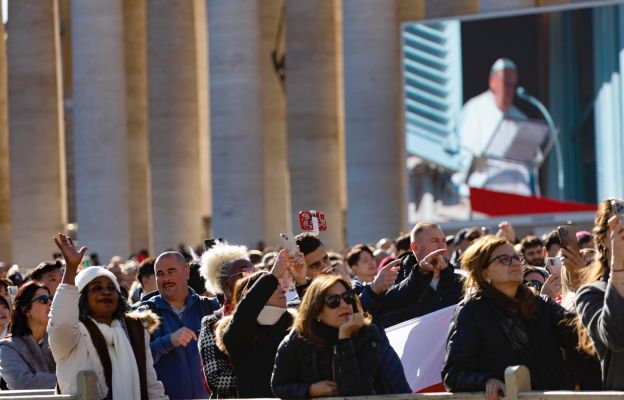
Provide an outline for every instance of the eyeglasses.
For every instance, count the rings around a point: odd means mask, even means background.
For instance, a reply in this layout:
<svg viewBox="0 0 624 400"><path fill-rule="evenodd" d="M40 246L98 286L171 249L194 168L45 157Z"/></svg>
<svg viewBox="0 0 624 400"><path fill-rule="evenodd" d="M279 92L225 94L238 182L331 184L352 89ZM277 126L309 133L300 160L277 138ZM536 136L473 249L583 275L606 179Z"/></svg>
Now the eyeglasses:
<svg viewBox="0 0 624 400"><path fill-rule="evenodd" d="M465 239L469 241L473 241L480 238L482 236L478 234L471 234L471 235L465 238Z"/></svg>
<svg viewBox="0 0 624 400"><path fill-rule="evenodd" d="M524 258L521 256L516 254L510 255L504 254L496 257L489 261L486 267L498 260L499 261L503 264L509 266L511 266L514 261L521 264L524 262Z"/></svg>
<svg viewBox="0 0 624 400"><path fill-rule="evenodd" d="M537 280L526 280L525 283L528 286L536 288L538 291L541 290L541 289L543 285L541 281Z"/></svg>
<svg viewBox="0 0 624 400"><path fill-rule="evenodd" d="M335 309L339 307L342 299L347 305L353 305L355 302L355 292L349 289L341 294L334 294L325 296L324 303L331 309Z"/></svg>
<svg viewBox="0 0 624 400"><path fill-rule="evenodd" d="M29 305L31 305L36 302L38 302L42 304L48 304L52 302L53 298L52 296L46 295L42 295L35 298L30 301Z"/></svg>

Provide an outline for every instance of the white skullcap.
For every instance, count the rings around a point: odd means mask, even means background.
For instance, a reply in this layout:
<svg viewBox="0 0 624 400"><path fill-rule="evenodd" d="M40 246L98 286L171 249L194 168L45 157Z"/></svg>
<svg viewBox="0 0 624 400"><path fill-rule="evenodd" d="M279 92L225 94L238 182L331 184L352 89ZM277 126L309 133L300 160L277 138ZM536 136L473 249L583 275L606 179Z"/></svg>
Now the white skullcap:
<svg viewBox="0 0 624 400"><path fill-rule="evenodd" d="M493 74L502 70L506 69L517 70L517 66L516 65L511 59L505 58L501 58L497 60L496 60L494 64L492 66L489 74Z"/></svg>
<svg viewBox="0 0 624 400"><path fill-rule="evenodd" d="M102 267L98 266L90 266L92 267L87 267L78 273L75 279L76 286L77 286L80 292L93 280L98 277L103 276L108 277L114 284L118 292L120 292L120 287L114 274Z"/></svg>

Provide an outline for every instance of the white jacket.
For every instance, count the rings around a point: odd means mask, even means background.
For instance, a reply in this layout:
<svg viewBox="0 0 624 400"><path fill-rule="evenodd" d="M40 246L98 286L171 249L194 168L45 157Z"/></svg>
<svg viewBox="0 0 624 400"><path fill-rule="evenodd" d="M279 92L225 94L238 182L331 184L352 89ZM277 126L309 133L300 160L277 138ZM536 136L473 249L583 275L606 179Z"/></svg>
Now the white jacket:
<svg viewBox="0 0 624 400"><path fill-rule="evenodd" d="M85 370L91 370L95 372L98 384L99 398L105 397L108 392L108 387L105 380L104 371L97 352L86 327L79 320L79 312L78 305L80 294L76 286L67 284L60 284L52 302L48 327L48 336L50 347L56 363L56 373L59 386L62 394L78 394L77 377L78 372ZM169 399L164 393L164 388L162 384L157 378L149 345L150 341L149 335L145 331L145 343L147 387L149 399Z"/></svg>

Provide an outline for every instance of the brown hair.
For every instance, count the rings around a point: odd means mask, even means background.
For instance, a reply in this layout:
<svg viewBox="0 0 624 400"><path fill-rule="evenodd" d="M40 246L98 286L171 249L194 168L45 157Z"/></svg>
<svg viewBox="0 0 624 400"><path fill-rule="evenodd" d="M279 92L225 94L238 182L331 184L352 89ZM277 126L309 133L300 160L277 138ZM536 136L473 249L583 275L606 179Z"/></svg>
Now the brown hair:
<svg viewBox="0 0 624 400"><path fill-rule="evenodd" d="M260 278L269 273L265 271L260 271L242 278L237 281L234 287L233 294L231 301L231 305L233 310L231 314L224 316L218 323L215 328L215 341L218 348L227 355L228 353L223 341L223 337L225 330L229 325L232 318L237 308L239 303L243 297Z"/></svg>
<svg viewBox="0 0 624 400"><path fill-rule="evenodd" d="M347 289L352 289L351 284L339 275L320 275L315 278L307 289L299 307L299 311L293 323L293 328L300 336L309 341L319 348L324 348L325 344L323 339L317 329L317 318L325 306L324 299L329 289L336 283L341 283ZM363 313L363 309L358 296L355 296L355 302L353 306L353 313ZM365 315L364 321L366 325L370 324L372 319L369 315Z"/></svg>
<svg viewBox="0 0 624 400"><path fill-rule="evenodd" d="M507 240L490 235L477 239L463 254L461 261L462 268L468 272L468 276L465 281L464 286L465 293L476 299L480 298L480 293L488 293L498 297L508 297L496 289L483 278L483 271L488 268L493 252L499 247L506 244L512 245ZM511 310L519 312L521 316L527 319L535 319L537 316L537 306L534 293L528 289L521 283L519 283L518 298L511 299Z"/></svg>
<svg viewBox="0 0 624 400"><path fill-rule="evenodd" d="M27 336L32 334L26 313L32 306L32 301L37 290L43 289L50 294L49 289L43 285L35 281L30 281L20 287L15 297L12 307L13 309L10 316L11 335L19 337Z"/></svg>
<svg viewBox="0 0 624 400"><path fill-rule="evenodd" d="M594 240L594 246L597 251L597 256L592 264L588 267L580 271L580 286L593 283L601 279L610 270L609 265L609 251L606 245L608 239L607 235L608 231L608 221L613 214L613 209L611 203L611 199L606 199L600 203L596 214L594 227L592 231ZM578 333L579 341L578 349L592 355L596 354L595 348L587 330L579 318L576 318L576 325Z"/></svg>

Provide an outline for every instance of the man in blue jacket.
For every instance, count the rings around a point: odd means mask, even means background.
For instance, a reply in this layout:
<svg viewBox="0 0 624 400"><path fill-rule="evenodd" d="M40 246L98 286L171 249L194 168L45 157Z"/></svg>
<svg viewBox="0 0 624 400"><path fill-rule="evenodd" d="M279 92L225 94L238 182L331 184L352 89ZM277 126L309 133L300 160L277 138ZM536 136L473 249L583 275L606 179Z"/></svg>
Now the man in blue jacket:
<svg viewBox="0 0 624 400"><path fill-rule="evenodd" d="M216 300L200 296L187 285L189 274L189 267L182 255L177 252L164 252L156 260L154 266L158 290L158 294L142 302L142 307L147 307L159 315L161 323L157 330L152 333L150 346L158 379L163 383L167 395L172 399L203 398L210 398L210 393L204 385L204 379L202 373L197 342L202 318L220 307Z"/></svg>

